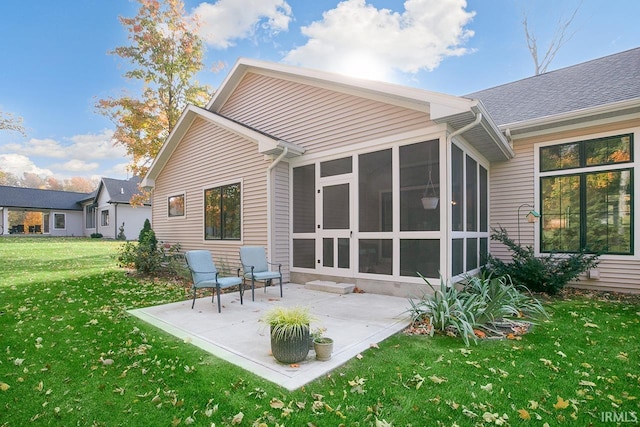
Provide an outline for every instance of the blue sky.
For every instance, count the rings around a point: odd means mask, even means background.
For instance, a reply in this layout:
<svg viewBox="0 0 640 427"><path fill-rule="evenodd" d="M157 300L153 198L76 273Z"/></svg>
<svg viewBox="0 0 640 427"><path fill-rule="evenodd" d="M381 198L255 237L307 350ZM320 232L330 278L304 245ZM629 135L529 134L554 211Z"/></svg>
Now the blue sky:
<svg viewBox="0 0 640 427"><path fill-rule="evenodd" d="M199 81L217 88L239 56L357 75L454 95L462 95L531 76L535 72L522 27L523 12L527 13L530 29L537 37L540 49L546 48L559 22L568 19L577 7L578 12L569 30L572 36L560 50L550 66L549 71L640 46L640 30L637 25L640 3L636 0L467 0L221 0L215 1L185 0L186 12L200 16L202 36L206 42L206 69L198 77ZM120 95L125 88L136 89L121 76L126 63L107 53L116 47L128 44L126 32L118 20L119 16L134 17L139 5L135 0L1 0L0 5L0 41L0 111L24 118L27 137L4 131L0 132L0 169L18 176L28 171L65 180L73 176L125 178L127 159L122 148L112 144L112 122L95 112L94 103L101 98ZM218 72L211 71L212 64L222 60L226 67Z"/></svg>

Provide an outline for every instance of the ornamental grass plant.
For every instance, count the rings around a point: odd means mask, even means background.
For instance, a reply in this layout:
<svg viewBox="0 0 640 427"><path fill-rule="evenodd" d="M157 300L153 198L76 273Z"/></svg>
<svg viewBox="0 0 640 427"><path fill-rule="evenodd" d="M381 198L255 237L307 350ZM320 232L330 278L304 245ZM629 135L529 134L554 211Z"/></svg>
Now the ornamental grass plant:
<svg viewBox="0 0 640 427"><path fill-rule="evenodd" d="M637 336L640 325L640 297L566 290L541 302L547 314L532 331L513 340L483 340L468 348L460 338L437 334L434 338L399 333L372 347L334 371L297 390L291 392L151 326L127 313L131 309L189 299L183 284L131 275L116 265L117 242L100 239L20 238L0 238L0 427L49 426L266 426L425 426L549 425L556 426L617 425L607 420L626 419L640 413L640 360Z"/></svg>

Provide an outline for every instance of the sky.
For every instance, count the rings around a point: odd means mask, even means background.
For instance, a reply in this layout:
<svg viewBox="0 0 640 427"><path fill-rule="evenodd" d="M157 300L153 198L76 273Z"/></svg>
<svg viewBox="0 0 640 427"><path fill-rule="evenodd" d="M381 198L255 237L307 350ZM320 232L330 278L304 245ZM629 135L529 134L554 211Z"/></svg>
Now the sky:
<svg viewBox="0 0 640 427"><path fill-rule="evenodd" d="M551 71L640 46L640 28L637 24L640 2L636 0L291 0L184 0L186 14L198 16L201 23L199 32L205 43L205 68L196 79L216 90L240 56L317 69L399 84L459 96L532 76L534 69L522 24L523 16L527 16L529 31L535 35L540 50L546 50L559 25L577 12L568 30L569 39L560 49L549 67ZM119 96L140 87L122 77L128 63L110 53L115 47L128 45L127 32L117 18L135 16L140 5L134 0L0 0L0 112L22 118L27 135L0 130L0 170L22 177L25 171L63 180L76 176L92 179L103 177L124 179L129 177L125 149L113 141L114 124L96 112L95 105L99 99ZM221 62L225 67L216 71L214 65Z"/></svg>

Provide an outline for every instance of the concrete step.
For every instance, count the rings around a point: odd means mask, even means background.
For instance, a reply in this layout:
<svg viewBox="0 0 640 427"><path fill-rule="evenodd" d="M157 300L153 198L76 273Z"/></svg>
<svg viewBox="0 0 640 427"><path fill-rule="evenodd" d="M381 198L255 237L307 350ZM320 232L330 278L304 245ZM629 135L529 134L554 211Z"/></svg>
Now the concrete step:
<svg viewBox="0 0 640 427"><path fill-rule="evenodd" d="M339 294L346 294L351 293L355 290L355 285L346 283L338 283L330 281L316 280L305 283L305 289L320 291Z"/></svg>

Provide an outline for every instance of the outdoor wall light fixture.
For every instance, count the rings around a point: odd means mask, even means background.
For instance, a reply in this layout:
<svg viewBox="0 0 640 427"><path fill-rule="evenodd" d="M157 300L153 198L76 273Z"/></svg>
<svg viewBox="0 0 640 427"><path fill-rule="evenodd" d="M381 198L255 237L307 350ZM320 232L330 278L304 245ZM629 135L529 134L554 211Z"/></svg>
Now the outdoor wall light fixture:
<svg viewBox="0 0 640 427"><path fill-rule="evenodd" d="M517 225L518 235L518 245L520 245L520 212L523 207L527 207L531 209L526 215L527 222L531 223L535 223L541 216L539 213L532 209L535 207L530 204L524 203L518 207Z"/></svg>

